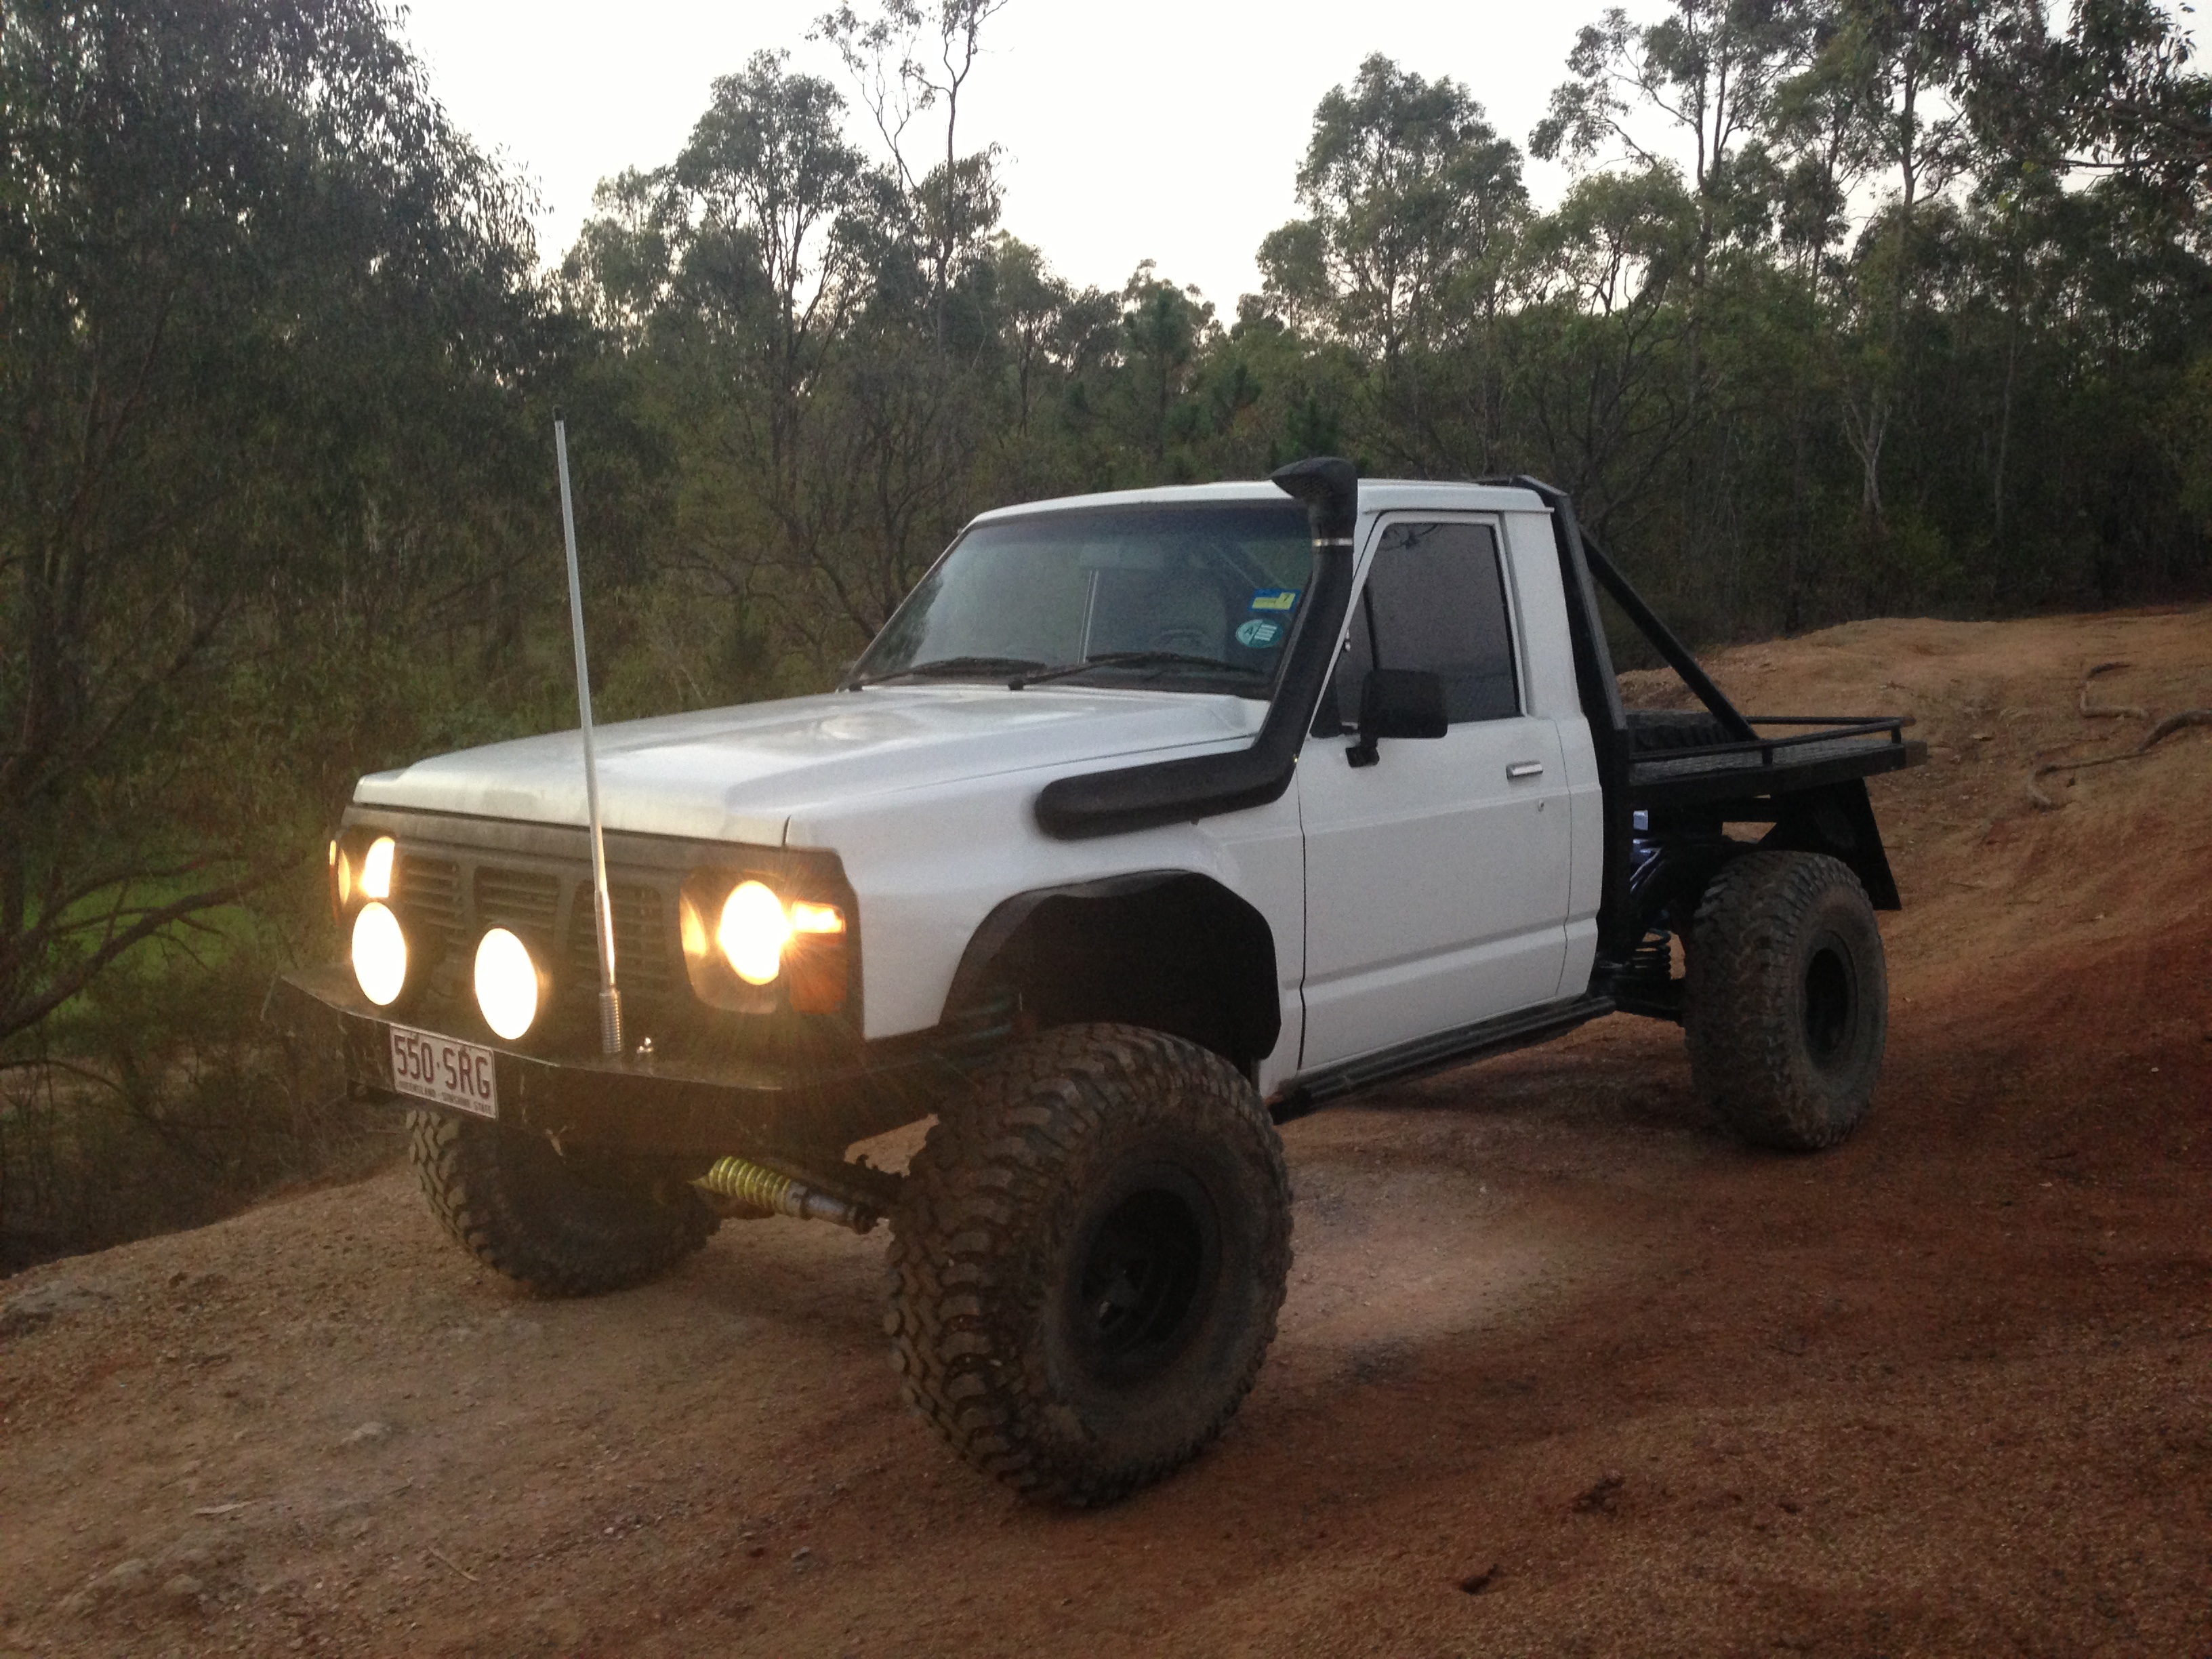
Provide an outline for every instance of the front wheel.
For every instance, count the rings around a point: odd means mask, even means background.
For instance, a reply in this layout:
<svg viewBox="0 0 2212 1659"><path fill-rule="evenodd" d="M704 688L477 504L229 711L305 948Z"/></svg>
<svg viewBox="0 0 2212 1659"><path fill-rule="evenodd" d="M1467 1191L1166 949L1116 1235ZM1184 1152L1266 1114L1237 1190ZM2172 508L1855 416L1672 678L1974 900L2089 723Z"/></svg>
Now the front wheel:
<svg viewBox="0 0 2212 1659"><path fill-rule="evenodd" d="M701 1247L718 1224L714 1212L687 1182L653 1180L632 1170L565 1158L548 1140L503 1124L465 1120L444 1113L419 1110L409 1113L411 1156L426 1199L448 1235L484 1264L544 1295L583 1296L624 1288L656 1276Z"/></svg>
<svg viewBox="0 0 2212 1659"><path fill-rule="evenodd" d="M1847 1136L1865 1115L1879 1074L1886 1044L1887 993L1884 951L1872 908L1856 876L1832 855L1756 851L1726 866L1705 889L1687 943L1685 1018L1693 1078L1699 1091L1746 1139L1778 1150L1808 1152L1832 1146Z"/></svg>
<svg viewBox="0 0 2212 1659"><path fill-rule="evenodd" d="M912 1165L894 1222L886 1325L906 1395L971 1464L1028 1493L1079 1505L1110 1502L1179 1467L1218 1436L1248 1392L1273 1335L1291 1260L1290 1189L1279 1141L1250 1084L1222 1058L1181 1039L1127 1025L1091 1024L1053 1030L979 1073L972 1096L945 1109Z"/></svg>

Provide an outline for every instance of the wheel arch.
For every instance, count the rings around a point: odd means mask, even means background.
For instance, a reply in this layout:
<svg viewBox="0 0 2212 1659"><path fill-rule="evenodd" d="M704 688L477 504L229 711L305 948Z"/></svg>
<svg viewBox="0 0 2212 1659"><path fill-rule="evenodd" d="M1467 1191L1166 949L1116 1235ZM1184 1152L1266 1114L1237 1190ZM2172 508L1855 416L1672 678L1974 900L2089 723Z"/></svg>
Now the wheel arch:
<svg viewBox="0 0 2212 1659"><path fill-rule="evenodd" d="M1167 1031L1212 1049L1249 1074L1275 1048L1282 1031L1276 953L1271 926L1257 908L1212 876L1170 867L1026 890L1000 902L970 936L954 975L941 1018L949 1024L988 1001L995 987L1011 988L1041 1028L1091 1021L1115 1021Z"/></svg>

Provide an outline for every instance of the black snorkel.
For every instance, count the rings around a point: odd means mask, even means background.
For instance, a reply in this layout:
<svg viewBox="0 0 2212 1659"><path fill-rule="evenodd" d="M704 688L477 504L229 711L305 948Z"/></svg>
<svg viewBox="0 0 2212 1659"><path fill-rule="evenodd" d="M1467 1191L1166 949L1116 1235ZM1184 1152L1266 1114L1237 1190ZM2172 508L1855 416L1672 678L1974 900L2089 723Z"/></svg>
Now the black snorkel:
<svg viewBox="0 0 2212 1659"><path fill-rule="evenodd" d="M1057 780L1041 791L1034 810L1040 827L1054 839L1080 839L1128 832L1243 810L1274 802L1286 791L1328 674L1352 589L1358 489L1354 465L1339 457L1315 457L1291 464L1272 474L1272 483L1307 505L1314 550L1314 568L1267 715L1250 745L1231 753L1185 757Z"/></svg>

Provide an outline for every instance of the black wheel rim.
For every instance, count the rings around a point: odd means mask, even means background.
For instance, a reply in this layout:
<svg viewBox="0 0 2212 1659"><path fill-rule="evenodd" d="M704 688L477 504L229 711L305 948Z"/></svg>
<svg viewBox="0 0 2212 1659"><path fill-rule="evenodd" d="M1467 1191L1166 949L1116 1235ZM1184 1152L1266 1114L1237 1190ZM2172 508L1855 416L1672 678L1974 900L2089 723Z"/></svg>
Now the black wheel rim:
<svg viewBox="0 0 2212 1659"><path fill-rule="evenodd" d="M1850 962L1840 941L1825 935L1817 941L1808 962L1803 990L1803 1026L1808 1052L1816 1064L1825 1066L1836 1063L1850 1048L1856 1022L1856 993Z"/></svg>
<svg viewBox="0 0 2212 1659"><path fill-rule="evenodd" d="M1142 1381L1166 1369L1184 1351L1206 1313L1220 1257L1219 1226L1212 1205L1200 1185L1181 1170L1157 1168L1132 1171L1097 1207L1096 1220L1083 1231L1073 1263L1066 1310L1072 1349L1095 1381L1118 1385Z"/></svg>

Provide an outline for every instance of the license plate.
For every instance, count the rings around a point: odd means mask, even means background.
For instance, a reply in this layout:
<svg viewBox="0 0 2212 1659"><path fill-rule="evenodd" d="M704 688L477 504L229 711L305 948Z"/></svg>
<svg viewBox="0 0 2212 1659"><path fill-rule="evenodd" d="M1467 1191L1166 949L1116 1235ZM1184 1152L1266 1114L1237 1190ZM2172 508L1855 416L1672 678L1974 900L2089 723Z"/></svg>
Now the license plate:
<svg viewBox="0 0 2212 1659"><path fill-rule="evenodd" d="M392 1082L397 1091L487 1118L497 1118L495 1051L437 1034L393 1025L390 1029Z"/></svg>

